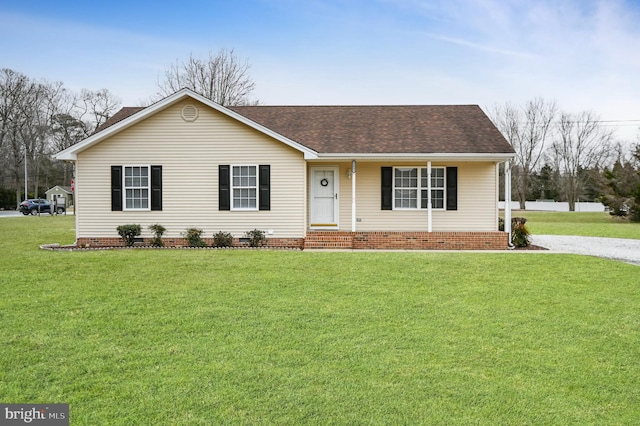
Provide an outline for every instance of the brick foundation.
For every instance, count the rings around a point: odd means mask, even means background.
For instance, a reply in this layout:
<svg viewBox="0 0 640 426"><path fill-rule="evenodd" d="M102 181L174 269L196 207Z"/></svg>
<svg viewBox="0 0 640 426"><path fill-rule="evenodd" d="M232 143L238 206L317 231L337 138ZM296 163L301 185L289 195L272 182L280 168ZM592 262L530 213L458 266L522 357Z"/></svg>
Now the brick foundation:
<svg viewBox="0 0 640 426"><path fill-rule="evenodd" d="M508 236L505 232L364 232L315 231L307 234L306 238L268 238L266 247L279 248L306 249L377 249L402 250L507 250ZM78 238L77 247L121 247L125 245L120 238L99 237L101 238ZM162 238L166 247L187 247L187 241L182 238ZM234 238L233 247L249 247L245 239ZM151 238L146 238L139 242L135 242L135 246L150 246ZM210 247L213 243L213 238L203 238Z"/></svg>
<svg viewBox="0 0 640 426"><path fill-rule="evenodd" d="M318 231L309 233L305 240L304 249L379 249L416 250L506 250L508 243L508 235L503 232L377 232L358 232Z"/></svg>

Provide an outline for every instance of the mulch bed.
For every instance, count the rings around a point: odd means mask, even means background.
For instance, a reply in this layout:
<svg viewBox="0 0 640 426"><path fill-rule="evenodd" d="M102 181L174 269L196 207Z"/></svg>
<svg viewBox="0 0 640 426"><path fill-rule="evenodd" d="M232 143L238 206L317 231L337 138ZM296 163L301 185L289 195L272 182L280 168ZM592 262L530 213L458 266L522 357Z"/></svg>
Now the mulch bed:
<svg viewBox="0 0 640 426"><path fill-rule="evenodd" d="M514 250L548 250L547 248L539 246L534 245L530 245L526 247L515 247Z"/></svg>

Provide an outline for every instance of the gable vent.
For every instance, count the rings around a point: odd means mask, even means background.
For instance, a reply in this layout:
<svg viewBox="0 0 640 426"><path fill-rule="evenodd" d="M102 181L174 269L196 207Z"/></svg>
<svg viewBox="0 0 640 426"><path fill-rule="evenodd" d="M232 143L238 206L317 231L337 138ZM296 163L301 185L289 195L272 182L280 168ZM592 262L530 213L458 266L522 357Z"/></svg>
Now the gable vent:
<svg viewBox="0 0 640 426"><path fill-rule="evenodd" d="M181 117L182 117L184 121L190 122L194 122L198 117L199 112L196 106L190 104L184 106L181 111Z"/></svg>

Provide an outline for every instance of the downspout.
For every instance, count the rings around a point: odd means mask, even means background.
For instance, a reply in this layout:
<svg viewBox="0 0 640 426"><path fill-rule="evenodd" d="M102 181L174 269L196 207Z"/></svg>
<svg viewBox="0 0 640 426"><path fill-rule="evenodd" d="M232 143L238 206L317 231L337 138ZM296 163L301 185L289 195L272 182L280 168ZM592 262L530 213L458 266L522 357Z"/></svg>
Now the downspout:
<svg viewBox="0 0 640 426"><path fill-rule="evenodd" d="M432 232L432 211L431 176L431 165L432 165L431 161L427 161L427 202L428 224L428 232ZM418 196L418 201L420 198Z"/></svg>
<svg viewBox="0 0 640 426"><path fill-rule="evenodd" d="M352 160L351 179L352 177L352 222L351 231L356 233L356 175L356 160Z"/></svg>
<svg viewBox="0 0 640 426"><path fill-rule="evenodd" d="M510 249L515 247L512 243L512 234L511 203L512 194L511 181L511 171L510 162L508 159L505 163L505 198L504 221L504 229L508 234L508 246Z"/></svg>
<svg viewBox="0 0 640 426"><path fill-rule="evenodd" d="M77 159L73 164L73 175L74 187L73 194L75 226L76 230L75 234L76 234L75 246L79 245L78 244L79 220L78 211L78 202L77 204L78 196L77 198L78 191L77 170Z"/></svg>

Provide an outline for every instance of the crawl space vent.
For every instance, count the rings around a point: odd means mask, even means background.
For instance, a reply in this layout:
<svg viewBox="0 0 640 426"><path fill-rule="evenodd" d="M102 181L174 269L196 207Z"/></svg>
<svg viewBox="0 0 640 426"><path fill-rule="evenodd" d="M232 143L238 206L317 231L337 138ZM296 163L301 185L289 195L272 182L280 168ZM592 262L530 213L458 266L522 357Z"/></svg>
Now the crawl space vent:
<svg viewBox="0 0 640 426"><path fill-rule="evenodd" d="M188 122L192 122L196 120L198 117L198 108L193 105L189 104L184 106L181 111L181 115L183 119L184 120Z"/></svg>

